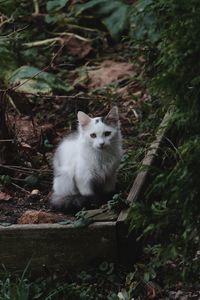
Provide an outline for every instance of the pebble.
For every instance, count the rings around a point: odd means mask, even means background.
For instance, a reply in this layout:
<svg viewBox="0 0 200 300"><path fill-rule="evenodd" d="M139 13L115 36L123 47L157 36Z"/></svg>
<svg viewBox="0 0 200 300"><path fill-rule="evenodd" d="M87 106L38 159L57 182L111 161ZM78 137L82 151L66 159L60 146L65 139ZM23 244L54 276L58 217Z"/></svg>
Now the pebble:
<svg viewBox="0 0 200 300"><path fill-rule="evenodd" d="M31 195L37 195L41 192L37 189L35 189L31 191Z"/></svg>

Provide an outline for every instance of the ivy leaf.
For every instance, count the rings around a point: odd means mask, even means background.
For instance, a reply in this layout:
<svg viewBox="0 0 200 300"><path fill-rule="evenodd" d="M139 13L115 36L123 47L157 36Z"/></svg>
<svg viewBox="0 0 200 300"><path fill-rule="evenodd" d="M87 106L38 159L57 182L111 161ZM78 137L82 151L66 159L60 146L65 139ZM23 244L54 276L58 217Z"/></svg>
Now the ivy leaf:
<svg viewBox="0 0 200 300"><path fill-rule="evenodd" d="M69 1L70 0L51 0L47 2L46 7L48 12L57 11L63 8Z"/></svg>
<svg viewBox="0 0 200 300"><path fill-rule="evenodd" d="M62 20L63 20L63 14L57 14L51 15L53 14L47 14L49 15L45 15L45 22L48 24L54 24Z"/></svg>
<svg viewBox="0 0 200 300"><path fill-rule="evenodd" d="M117 8L116 9L111 15L107 17L102 19L102 22L106 27L110 34L112 38L117 39L118 39L119 36L124 30L127 26L128 6L126 5L124 5Z"/></svg>
<svg viewBox="0 0 200 300"><path fill-rule="evenodd" d="M19 84L17 91L26 92L36 94L50 94L54 90L60 90L66 92L67 92L73 89L73 87L72 86L65 83L56 76L55 75L41 70L35 67L27 66L22 66L13 72L8 82L14 85Z"/></svg>
<svg viewBox="0 0 200 300"><path fill-rule="evenodd" d="M0 226L7 227L12 225L12 223L6 222L0 222Z"/></svg>
<svg viewBox="0 0 200 300"><path fill-rule="evenodd" d="M31 187L36 185L38 182L39 178L37 176L33 175L30 175L26 177L25 180L26 184Z"/></svg>
<svg viewBox="0 0 200 300"><path fill-rule="evenodd" d="M2 38L0 41L0 62L1 60L0 69L0 79L3 79L4 81L5 76L6 76L12 72L17 68L17 64L15 60L15 54L11 47L10 43L6 41ZM8 63L9 61L9 65Z"/></svg>
<svg viewBox="0 0 200 300"><path fill-rule="evenodd" d="M27 79L22 79L16 82L20 85L17 89L18 92L28 93L35 94L51 94L52 90L50 86L46 83L38 80L31 79L27 81Z"/></svg>
<svg viewBox="0 0 200 300"><path fill-rule="evenodd" d="M149 272L145 272L147 273L144 273L144 280L145 282L149 282L150 278L150 276Z"/></svg>
<svg viewBox="0 0 200 300"><path fill-rule="evenodd" d="M1 175L0 178L0 183L4 184L2 185L10 184L11 183L11 179L9 175Z"/></svg>
<svg viewBox="0 0 200 300"><path fill-rule="evenodd" d="M114 0L109 2L106 0L91 0L86 3L77 5L76 8L76 16L78 16L84 13L90 13L99 18L103 24L104 24L112 38L117 40L128 26L129 24L129 6L123 2L118 0Z"/></svg>
<svg viewBox="0 0 200 300"><path fill-rule="evenodd" d="M57 223L61 225L66 225L73 224L73 221L71 220L62 220L58 222Z"/></svg>
<svg viewBox="0 0 200 300"><path fill-rule="evenodd" d="M16 1L11 0L8 0L4 1L0 1L1 9L1 13L4 14L11 15L13 12L14 11L16 10L17 5Z"/></svg>
<svg viewBox="0 0 200 300"><path fill-rule="evenodd" d="M45 139L44 142L44 148L48 150L48 149L52 149L53 147L52 143L51 145L48 139Z"/></svg>
<svg viewBox="0 0 200 300"><path fill-rule="evenodd" d="M92 221L89 219L85 218L85 220L83 217L82 219L78 219L73 222L75 228L76 227L87 227Z"/></svg>
<svg viewBox="0 0 200 300"><path fill-rule="evenodd" d="M25 61L29 63L34 63L35 59L36 60L38 56L38 49L34 48L29 48L31 49L27 49L21 52Z"/></svg>
<svg viewBox="0 0 200 300"><path fill-rule="evenodd" d="M74 225L74 227L84 227L88 226L91 222L91 219L87 218L86 213L87 215L86 211L82 210L78 212L78 214L77 212L75 216L76 218L73 223Z"/></svg>

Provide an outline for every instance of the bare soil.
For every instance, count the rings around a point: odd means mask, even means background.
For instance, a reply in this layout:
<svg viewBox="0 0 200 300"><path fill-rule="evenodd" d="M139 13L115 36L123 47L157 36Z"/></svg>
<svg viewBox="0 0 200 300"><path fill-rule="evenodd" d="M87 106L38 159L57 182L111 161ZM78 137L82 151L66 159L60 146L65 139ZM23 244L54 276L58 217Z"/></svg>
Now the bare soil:
<svg viewBox="0 0 200 300"><path fill-rule="evenodd" d="M67 95L32 95L18 91L12 91L12 95L15 105L10 104L6 109L6 116L7 124L10 134L7 141L2 140L0 145L5 144L9 155L5 155L6 159L0 164L0 224L5 226L21 222L21 216L29 210L34 210L37 216L38 212L52 213L49 204L52 185L52 159L55 147L64 135L76 129L76 115L78 110L82 110L92 116L99 116L106 115L112 105L118 105L120 113L121 126L124 139L125 154L119 176L120 194L125 199L131 187L138 164L142 158L149 141L153 139L154 131L149 125L143 125L144 119L151 119L153 111L151 99L143 85L139 82L138 77L142 71L142 66L138 67L138 63L128 63L121 58L121 50L118 46L112 49L108 47L109 51L98 61L93 62L92 71L88 70L88 76L79 76L76 68L70 70L67 80L74 88L72 92ZM52 218L45 217L28 219L27 223L43 223L54 222ZM56 222L64 217L53 212ZM77 67L80 68L80 62Z"/></svg>

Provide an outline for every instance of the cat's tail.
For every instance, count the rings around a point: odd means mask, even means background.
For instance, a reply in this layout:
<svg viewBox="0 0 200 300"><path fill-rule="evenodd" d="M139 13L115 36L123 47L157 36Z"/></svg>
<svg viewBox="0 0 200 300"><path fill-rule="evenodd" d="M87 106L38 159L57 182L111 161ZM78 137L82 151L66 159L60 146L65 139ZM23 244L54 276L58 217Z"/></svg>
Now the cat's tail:
<svg viewBox="0 0 200 300"><path fill-rule="evenodd" d="M53 193L50 200L50 205L53 210L56 210L61 211L65 213L75 213L83 209L93 209L98 207L99 205L95 199L94 200L94 196L83 196L79 195L65 196L64 197Z"/></svg>

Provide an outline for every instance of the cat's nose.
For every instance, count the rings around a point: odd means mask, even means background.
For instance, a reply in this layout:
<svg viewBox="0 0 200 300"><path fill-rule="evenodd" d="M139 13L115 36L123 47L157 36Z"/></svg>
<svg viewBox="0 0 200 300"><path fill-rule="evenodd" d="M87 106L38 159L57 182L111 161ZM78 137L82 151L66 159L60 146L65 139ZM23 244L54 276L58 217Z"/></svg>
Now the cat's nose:
<svg viewBox="0 0 200 300"><path fill-rule="evenodd" d="M105 143L103 142L99 144L99 147L102 149L103 148Z"/></svg>

